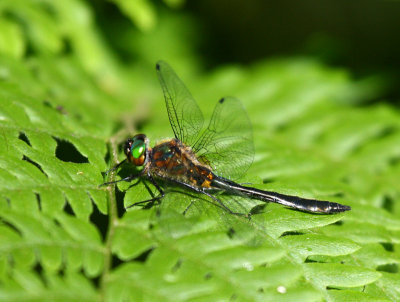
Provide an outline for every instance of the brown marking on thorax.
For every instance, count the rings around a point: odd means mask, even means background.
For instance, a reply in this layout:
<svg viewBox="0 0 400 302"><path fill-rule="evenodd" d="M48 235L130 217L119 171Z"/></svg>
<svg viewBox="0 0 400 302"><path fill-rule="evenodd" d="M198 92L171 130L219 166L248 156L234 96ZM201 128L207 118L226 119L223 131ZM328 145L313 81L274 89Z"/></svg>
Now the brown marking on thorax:
<svg viewBox="0 0 400 302"><path fill-rule="evenodd" d="M183 143L176 139L162 141L155 146L154 146L151 153L152 161L150 169L159 177L164 178L173 178L177 180L191 185L204 187L205 188L210 188L213 177L213 173L211 172L211 168L201 163L193 152L190 147L184 145Z"/></svg>

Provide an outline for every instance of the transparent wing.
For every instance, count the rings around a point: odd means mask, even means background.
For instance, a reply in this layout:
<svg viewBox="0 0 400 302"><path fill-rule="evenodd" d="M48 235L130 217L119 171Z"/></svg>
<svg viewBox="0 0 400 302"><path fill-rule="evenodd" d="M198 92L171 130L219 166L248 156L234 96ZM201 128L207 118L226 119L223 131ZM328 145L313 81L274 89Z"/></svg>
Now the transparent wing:
<svg viewBox="0 0 400 302"><path fill-rule="evenodd" d="M254 150L252 130L251 124L246 112L240 101L231 97L227 97L222 99L217 103L208 126L197 140L192 146L193 150L198 154L200 160L212 167L214 173L225 178L236 179L242 177L253 161L254 155Z"/></svg>
<svg viewBox="0 0 400 302"><path fill-rule="evenodd" d="M202 128L204 119L202 114L195 100L184 84L169 65L163 61L158 61L156 67L158 76L163 92L170 123L176 138L188 145L192 145Z"/></svg>
<svg viewBox="0 0 400 302"><path fill-rule="evenodd" d="M220 231L227 231L228 235L234 235L237 241L241 239L247 242L258 233L254 230L264 230L262 223L263 222L262 215L253 215L250 221L246 218L228 213L219 203L200 193L184 190L181 192L169 192L157 207L153 215L153 224L158 225L164 235L176 238L181 238L190 234L204 232L205 228L209 228ZM214 195L228 208L234 212L245 214L253 214L260 213L252 211L259 205L260 201L250 199L246 197L231 195L222 193ZM265 232L262 237L265 241ZM263 206L266 204L261 202ZM253 226L257 223L257 227Z"/></svg>

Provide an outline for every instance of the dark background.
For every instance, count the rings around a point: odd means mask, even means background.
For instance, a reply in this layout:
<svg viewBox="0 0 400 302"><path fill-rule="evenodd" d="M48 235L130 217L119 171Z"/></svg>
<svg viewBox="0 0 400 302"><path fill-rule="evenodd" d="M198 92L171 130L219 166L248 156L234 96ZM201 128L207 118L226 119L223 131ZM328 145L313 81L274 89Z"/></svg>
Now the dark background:
<svg viewBox="0 0 400 302"><path fill-rule="evenodd" d="M379 75L385 80L386 86L381 97L399 105L400 87L399 75L400 61L400 1L350 1L342 0L320 1L307 0L303 1L272 1L254 0L250 1L228 0L213 1L209 0L201 1L188 1L184 9L194 16L202 33L200 40L200 50L209 66L231 62L250 63L268 57L302 55L314 56L331 65L348 67L356 77Z"/></svg>
<svg viewBox="0 0 400 302"><path fill-rule="evenodd" d="M169 43L186 43L192 49L187 53L177 54L181 61L187 58L191 51L197 52L203 69L212 69L219 65L236 63L245 64L252 64L258 61L270 58L304 56L316 58L326 64L348 70L355 79L359 78L374 77L381 87L381 92L362 103L365 104L385 101L400 106L400 1L378 1L368 0L360 1L330 0L320 1L314 0L292 1L288 0L278 1L251 0L247 1L233 0L207 0L185 1L180 8L167 7L163 1L152 1L159 19L155 29L145 32L136 29L132 32L132 22L112 3L99 0L91 0L92 4L105 37L119 54L122 61L136 60L132 55L132 49L137 52L137 57L144 57L154 49L140 49L148 41L146 37L158 35L159 41L156 47L163 45L164 49L159 49L161 55L169 50L167 40L172 38L163 32L164 21L173 17L176 24L177 39ZM161 56L153 57L148 56L149 67Z"/></svg>

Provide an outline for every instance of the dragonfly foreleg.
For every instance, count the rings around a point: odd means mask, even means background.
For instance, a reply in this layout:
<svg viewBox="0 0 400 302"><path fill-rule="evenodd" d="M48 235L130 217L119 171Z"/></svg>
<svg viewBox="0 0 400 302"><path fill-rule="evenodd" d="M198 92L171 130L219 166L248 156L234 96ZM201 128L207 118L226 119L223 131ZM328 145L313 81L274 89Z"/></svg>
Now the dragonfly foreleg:
<svg viewBox="0 0 400 302"><path fill-rule="evenodd" d="M161 194L157 196L150 199L133 203L133 204L126 207L124 208L126 209L143 204L160 200L161 199L165 196L165 192L164 191L158 184L151 175L151 174L148 173L147 176L149 180L155 187L159 192Z"/></svg>
<svg viewBox="0 0 400 302"><path fill-rule="evenodd" d="M110 169L105 172L106 175L111 172L115 170L119 167L126 162L126 159L125 159Z"/></svg>
<svg viewBox="0 0 400 302"><path fill-rule="evenodd" d="M100 185L101 186L103 186L116 183L120 182L125 181L129 182L135 179L140 177L141 175L141 173L133 175L131 175L126 177L122 179L116 180L117 181L106 182Z"/></svg>

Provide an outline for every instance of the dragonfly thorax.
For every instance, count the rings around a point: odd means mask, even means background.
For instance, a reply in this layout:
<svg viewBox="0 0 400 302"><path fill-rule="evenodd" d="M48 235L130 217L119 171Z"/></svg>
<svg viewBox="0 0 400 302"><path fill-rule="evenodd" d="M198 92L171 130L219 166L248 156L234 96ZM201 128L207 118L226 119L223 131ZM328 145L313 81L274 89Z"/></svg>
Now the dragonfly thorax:
<svg viewBox="0 0 400 302"><path fill-rule="evenodd" d="M179 139L173 139L160 142L151 149L151 158L149 167L151 174L164 179L170 179L175 180L198 187L208 188L210 186L212 178L214 177L210 167L199 161L192 149L184 144Z"/></svg>

